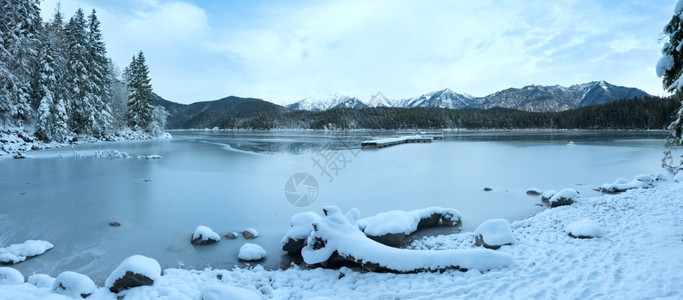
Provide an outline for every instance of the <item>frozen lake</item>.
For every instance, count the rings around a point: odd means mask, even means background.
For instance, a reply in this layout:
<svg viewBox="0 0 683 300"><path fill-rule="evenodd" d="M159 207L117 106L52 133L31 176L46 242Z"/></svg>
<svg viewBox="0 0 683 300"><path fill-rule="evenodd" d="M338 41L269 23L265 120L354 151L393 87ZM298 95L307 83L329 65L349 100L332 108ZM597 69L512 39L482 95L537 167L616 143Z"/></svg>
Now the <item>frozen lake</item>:
<svg viewBox="0 0 683 300"><path fill-rule="evenodd" d="M575 188L584 196L597 195L592 189L620 177L630 179L640 173L659 173L665 134L660 132L528 131L480 131L446 132L444 140L428 144L409 144L374 150L360 150L360 141L375 137L393 136L393 132L328 133L319 131L230 132L178 131L171 140L90 144L74 147L80 158L67 148L30 152L34 159L18 160L0 159L0 248L29 239L44 239L54 244L55 248L44 255L13 266L25 274L46 273L54 277L66 269L84 273L100 284L121 261L131 255L140 254L156 258L163 267L228 268L237 264L237 250L245 241L243 237L208 246L192 246L189 241L195 226L206 225L221 235L251 227L259 230L260 236L250 242L262 245L269 252L263 266L273 269L287 264L279 243L293 214L310 210L320 213L322 206L335 205L346 211L353 207L360 208L362 218L393 209L410 210L432 206L457 208L463 215L463 231L473 231L481 222L493 218L520 219L542 210L539 197L524 194L528 188L550 189ZM285 187L289 178L296 173L310 174L317 182L318 190L309 190L315 201L310 206L298 207L288 202L308 192L305 185ZM92 158L95 152L112 148L133 156L157 154L163 156L161 160ZM112 220L121 223L120 227L107 226ZM492 191L484 192L483 187L492 187ZM572 140L576 146L566 146Z"/></svg>

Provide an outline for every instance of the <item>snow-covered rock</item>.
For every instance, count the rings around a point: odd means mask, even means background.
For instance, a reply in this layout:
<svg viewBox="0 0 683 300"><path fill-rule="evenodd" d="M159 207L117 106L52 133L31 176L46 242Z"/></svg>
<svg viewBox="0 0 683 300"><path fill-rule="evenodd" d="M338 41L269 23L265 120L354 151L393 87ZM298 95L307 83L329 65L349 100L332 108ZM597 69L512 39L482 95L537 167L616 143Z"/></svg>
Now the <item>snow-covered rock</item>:
<svg viewBox="0 0 683 300"><path fill-rule="evenodd" d="M195 245L205 245L215 243L221 240L219 235L207 226L203 226L199 225L195 230L192 236L191 243Z"/></svg>
<svg viewBox="0 0 683 300"><path fill-rule="evenodd" d="M616 180L611 184L604 184L599 187L598 190L604 193L618 193L623 192L627 190L641 188L648 188L653 186L658 177L656 178L650 175L644 174L634 176L634 180L628 181L626 179L620 178Z"/></svg>
<svg viewBox="0 0 683 300"><path fill-rule="evenodd" d="M509 221L505 219L492 219L486 221L479 225L475 232L475 245L491 249L497 249L504 245L511 245L513 242L512 230Z"/></svg>
<svg viewBox="0 0 683 300"><path fill-rule="evenodd" d="M230 232L228 233L223 235L224 238L231 239L237 239L235 238L239 237L239 233L235 232Z"/></svg>
<svg viewBox="0 0 683 300"><path fill-rule="evenodd" d="M406 236L414 232L420 228L438 226L458 226L461 222L461 215L459 211L451 208L432 207L410 211L406 211L394 210L380 213L374 216L358 220L357 224L362 231L369 237L383 244L393 246L400 246Z"/></svg>
<svg viewBox="0 0 683 300"><path fill-rule="evenodd" d="M157 160L164 158L160 155L140 155L142 156L138 156L138 159Z"/></svg>
<svg viewBox="0 0 683 300"><path fill-rule="evenodd" d="M249 243L245 243L244 245L240 247L238 255L239 259L247 261L253 261L260 260L266 257L266 251L260 246L256 244Z"/></svg>
<svg viewBox="0 0 683 300"><path fill-rule="evenodd" d="M201 291L201 300L223 300L228 299L251 300L258 300L262 299L260 295L253 291L233 286L223 285L218 285L214 284L203 288Z"/></svg>
<svg viewBox="0 0 683 300"><path fill-rule="evenodd" d="M258 237L259 235L258 231L256 229L252 228L248 228L242 232L242 236L243 235L245 239L254 239Z"/></svg>
<svg viewBox="0 0 683 300"><path fill-rule="evenodd" d="M34 257L40 255L53 248L55 246L47 241L39 240L28 240L21 244L13 244L5 248L0 248L0 264L15 264L23 261L29 258Z"/></svg>
<svg viewBox="0 0 683 300"><path fill-rule="evenodd" d="M577 197L579 193L575 189L569 188L565 188L554 194L548 201L551 207L555 207L567 205L571 205Z"/></svg>
<svg viewBox="0 0 683 300"><path fill-rule="evenodd" d="M542 193L541 196L542 201L549 201L549 199L553 197L557 192L554 190L549 190Z"/></svg>
<svg viewBox="0 0 683 300"><path fill-rule="evenodd" d="M114 293L118 293L124 290L140 286L151 285L161 277L161 268L158 262L154 259L140 255L135 255L127 258L112 272L105 282L105 287Z"/></svg>
<svg viewBox="0 0 683 300"><path fill-rule="evenodd" d="M94 156L96 158L105 158L109 159L124 158L129 158L130 156L125 152L120 152L114 149L110 150L100 151L95 151Z"/></svg>
<svg viewBox="0 0 683 300"><path fill-rule="evenodd" d="M526 191L526 194L531 195L541 195L543 193L540 189L536 188L531 188Z"/></svg>
<svg viewBox="0 0 683 300"><path fill-rule="evenodd" d="M50 289L54 285L55 279L55 278L45 274L35 274L28 277L27 282L39 288L45 288Z"/></svg>
<svg viewBox="0 0 683 300"><path fill-rule="evenodd" d="M370 239L356 226L349 223L338 207L328 206L323 209L325 215L314 224L314 230L309 237L306 245L302 250L303 259L309 266L325 262L335 254L349 263L355 263L368 270L377 271L407 272L424 271L434 271L448 269L469 269L486 270L506 267L514 262L514 258L506 253L500 253L487 249L468 249L433 251L427 251L402 249L386 246Z"/></svg>
<svg viewBox="0 0 683 300"><path fill-rule="evenodd" d="M70 271L65 271L58 275L53 283L52 290L54 293L66 295L75 298L85 298L91 295L97 288L93 281L85 275Z"/></svg>
<svg viewBox="0 0 683 300"><path fill-rule="evenodd" d="M601 231L599 227L593 220L587 219L583 219L576 221L572 222L566 226L565 230L571 237L584 239L585 238L592 238L601 236Z"/></svg>
<svg viewBox="0 0 683 300"><path fill-rule="evenodd" d="M0 267L0 286L7 285L18 285L24 283L24 278L22 274L17 270L13 268L9 267Z"/></svg>
<svg viewBox="0 0 683 300"><path fill-rule="evenodd" d="M312 224L318 221L321 217L316 213L309 211L307 212L297 213L290 218L290 226L285 235L281 240L282 249L292 255L300 255L301 251L305 244L307 238L313 230Z"/></svg>

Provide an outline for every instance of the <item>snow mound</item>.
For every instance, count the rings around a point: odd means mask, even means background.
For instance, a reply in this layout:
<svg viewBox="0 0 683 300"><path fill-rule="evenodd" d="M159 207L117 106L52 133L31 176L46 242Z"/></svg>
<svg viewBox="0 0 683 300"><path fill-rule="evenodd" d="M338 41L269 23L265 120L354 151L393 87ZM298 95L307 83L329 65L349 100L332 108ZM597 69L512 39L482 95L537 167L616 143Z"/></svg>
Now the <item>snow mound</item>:
<svg viewBox="0 0 683 300"><path fill-rule="evenodd" d="M201 290L201 299L206 300L221 300L228 299L251 300L258 300L262 299L260 295L250 290L233 286L221 285L209 285Z"/></svg>
<svg viewBox="0 0 683 300"><path fill-rule="evenodd" d="M55 278L45 274L36 274L29 276L27 282L39 288L44 288L49 289L54 285L55 279Z"/></svg>
<svg viewBox="0 0 683 300"><path fill-rule="evenodd" d="M566 226L565 231L571 236L577 238L589 238L598 237L601 235L601 231L599 227L593 220L587 219L583 219L581 220L572 222Z"/></svg>
<svg viewBox="0 0 683 300"><path fill-rule="evenodd" d="M249 243L245 243L244 245L240 247L238 255L239 259L247 261L253 261L260 260L266 257L266 251L260 246L256 244Z"/></svg>
<svg viewBox="0 0 683 300"><path fill-rule="evenodd" d="M421 222L434 216L440 216L436 222L442 225L453 226L460 224L461 216L460 211L450 208L432 207L406 212L408 211L404 211L396 210L380 213L374 216L358 220L357 223L359 227L366 235L377 236L392 234L402 233L407 235L415 231L421 226Z"/></svg>
<svg viewBox="0 0 683 300"><path fill-rule="evenodd" d="M486 221L479 225L475 232L479 242L476 244L483 245L488 248L496 249L503 245L509 245L513 243L512 229L511 229L509 221L505 219L492 219Z"/></svg>
<svg viewBox="0 0 683 300"><path fill-rule="evenodd" d="M22 274L17 270L13 268L9 267L0 267L0 286L7 285L18 285L24 283L24 278Z"/></svg>
<svg viewBox="0 0 683 300"><path fill-rule="evenodd" d="M54 293L66 295L75 298L85 298L92 294L97 288L93 281L88 277L82 274L70 271L65 271L58 275L53 283L52 290Z"/></svg>
<svg viewBox="0 0 683 300"><path fill-rule="evenodd" d="M47 241L39 240L28 240L21 244L14 244L9 246L5 248L0 248L0 263L5 264L15 264L23 261L29 258L34 257L40 255L53 248L55 246Z"/></svg>
<svg viewBox="0 0 683 300"><path fill-rule="evenodd" d="M401 249L383 245L370 239L356 226L350 224L338 208L333 206L323 208L325 215L314 224L314 230L309 237L307 245L302 249L302 255L305 262L310 265L326 262L334 253L346 260L355 262L367 269L382 271L405 272L445 270L450 268L486 270L506 267L514 262L514 258L508 254L486 249L470 249L431 251Z"/></svg>
<svg viewBox="0 0 683 300"><path fill-rule="evenodd" d="M642 188L648 188L652 187L657 180L661 181L659 176L656 178L650 175L644 174L634 176L634 180L628 181L626 179L620 178L616 180L611 184L604 184L599 187L598 191L605 193L618 193L626 191L626 190Z"/></svg>
<svg viewBox="0 0 683 300"><path fill-rule="evenodd" d="M125 259L108 277L105 282L105 287L113 292L120 292L120 290L145 285L151 285L161 277L161 268L158 262L154 259L140 255L134 255ZM128 278L135 278L135 280L125 280L126 276Z"/></svg>
<svg viewBox="0 0 683 300"><path fill-rule="evenodd" d="M99 151L95 151L94 156L94 158L104 158L109 159L126 158L130 158L130 156L125 152L120 152L116 150L112 149L113 150Z"/></svg>
<svg viewBox="0 0 683 300"><path fill-rule="evenodd" d="M572 204L574 200L578 197L578 193L575 189L569 188L565 188L554 194L548 201L551 207L555 207Z"/></svg>
<svg viewBox="0 0 683 300"><path fill-rule="evenodd" d="M202 245L214 243L220 241L220 235L215 232L210 228L206 226L199 225L195 230L192 236L191 243L197 245Z"/></svg>

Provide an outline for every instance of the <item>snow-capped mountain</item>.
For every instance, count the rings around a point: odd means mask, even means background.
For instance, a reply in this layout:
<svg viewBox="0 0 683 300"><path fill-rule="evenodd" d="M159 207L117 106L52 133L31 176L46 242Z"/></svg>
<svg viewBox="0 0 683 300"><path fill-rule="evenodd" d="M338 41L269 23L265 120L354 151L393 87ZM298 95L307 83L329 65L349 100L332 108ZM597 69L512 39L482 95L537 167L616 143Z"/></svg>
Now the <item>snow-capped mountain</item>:
<svg viewBox="0 0 683 300"><path fill-rule="evenodd" d="M326 97L310 97L286 106L287 108L300 110L319 111L340 107L358 108L375 107L390 107L411 108L416 107L453 109L474 108L488 109L494 107L498 107L540 112L560 111L597 104L603 104L623 99L648 96L648 94L640 89L613 85L603 81L592 82L565 87L557 85L551 86L532 85L519 88L510 88L482 97L474 97L470 95L457 93L449 89L431 92L420 96L398 100L388 99L380 92L363 101L355 97L337 95L337 94Z"/></svg>
<svg viewBox="0 0 683 300"><path fill-rule="evenodd" d="M561 111L590 105L603 104L622 99L647 96L647 93L639 89L617 86L608 83L604 81L596 81L587 83L573 85L569 87L563 87L558 85L552 86L542 86L532 85L521 88L511 88L491 94L476 100L471 107L480 108L502 107L528 111L536 111L540 112L551 111Z"/></svg>
<svg viewBox="0 0 683 300"><path fill-rule="evenodd" d="M448 88L443 90L429 93L420 96L399 101L397 106L402 107L417 107L436 108L459 109L469 107L474 101L474 97L456 93Z"/></svg>
<svg viewBox="0 0 683 300"><path fill-rule="evenodd" d="M317 112L318 111L322 111L334 108L364 108L368 106L359 99L355 97L333 94L333 95L321 97L308 97L286 106L287 108L297 110L304 110Z"/></svg>
<svg viewBox="0 0 683 300"><path fill-rule="evenodd" d="M366 101L366 105L369 107L393 107L395 106L394 102L386 98L384 94L378 91L376 94L372 95L368 101Z"/></svg>

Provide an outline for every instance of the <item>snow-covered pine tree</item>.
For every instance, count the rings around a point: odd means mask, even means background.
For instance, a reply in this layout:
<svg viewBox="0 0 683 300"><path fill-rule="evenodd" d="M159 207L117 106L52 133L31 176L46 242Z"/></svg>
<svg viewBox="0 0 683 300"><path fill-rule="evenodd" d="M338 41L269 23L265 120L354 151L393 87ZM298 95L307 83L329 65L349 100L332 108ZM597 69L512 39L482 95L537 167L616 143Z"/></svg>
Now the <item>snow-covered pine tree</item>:
<svg viewBox="0 0 683 300"><path fill-rule="evenodd" d="M152 88L148 74L149 70L143 53L141 50L138 55L133 57L131 64L125 69L124 74L127 83L128 95L128 126L134 130L143 130L147 131L152 117L152 107L151 102Z"/></svg>
<svg viewBox="0 0 683 300"><path fill-rule="evenodd" d="M93 92L93 82L88 68L89 58L88 43L85 18L82 10L78 9L74 15L69 21L65 27L65 36L67 47L67 67L64 81L67 86L66 94L70 107L70 126L75 134L85 134L92 135L94 125L96 122Z"/></svg>
<svg viewBox="0 0 683 300"><path fill-rule="evenodd" d="M673 171L683 170L683 160L676 161L674 158L676 152L683 142L682 138L683 128L683 41L683 0L679 0L675 7L673 17L663 30L663 34L668 40L664 45L662 51L662 56L658 62L656 69L658 77L662 77L665 90L674 93L677 98L681 101L681 107L674 118L674 121L668 126L669 134L666 143L666 149L662 162L662 166Z"/></svg>
<svg viewBox="0 0 683 300"><path fill-rule="evenodd" d="M46 142L54 140L55 122L53 111L55 107L54 92L56 89L56 79L54 71L54 61L52 47L51 43L44 43L41 52L41 56L38 71L35 96L40 99L37 111L38 119L36 123L35 134L36 138Z"/></svg>
<svg viewBox="0 0 683 300"><path fill-rule="evenodd" d="M32 110L30 106L30 85L37 61L37 50L39 46L38 31L40 24L40 12L37 0L0 0L0 40L3 45L0 51L0 73L4 73L0 80L0 112L7 123L21 126L31 115Z"/></svg>
<svg viewBox="0 0 683 300"><path fill-rule="evenodd" d="M95 120L92 131L95 137L101 138L106 136L112 132L113 126L113 118L110 103L111 97L108 72L109 72L109 60L106 56L106 48L100 29L100 23L96 15L94 8L88 18L88 49L90 62L88 67L92 82L92 96Z"/></svg>
<svg viewBox="0 0 683 300"><path fill-rule="evenodd" d="M111 98L110 105L112 112L114 130L119 131L126 127L127 123L128 97L126 85L123 81L119 79L120 71L110 58L109 63L108 77L109 75L109 89Z"/></svg>
<svg viewBox="0 0 683 300"><path fill-rule="evenodd" d="M52 20L45 25L45 39L44 43L51 43L54 61L54 72L56 80L55 86L53 91L54 105L51 111L53 114L53 140L59 142L64 142L70 134L69 125L69 119L67 111L68 105L66 96L67 86L65 80L67 71L66 62L67 45L65 37L63 17L61 13L59 3L58 3Z"/></svg>

